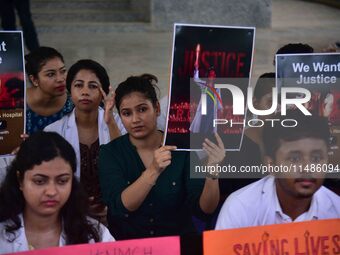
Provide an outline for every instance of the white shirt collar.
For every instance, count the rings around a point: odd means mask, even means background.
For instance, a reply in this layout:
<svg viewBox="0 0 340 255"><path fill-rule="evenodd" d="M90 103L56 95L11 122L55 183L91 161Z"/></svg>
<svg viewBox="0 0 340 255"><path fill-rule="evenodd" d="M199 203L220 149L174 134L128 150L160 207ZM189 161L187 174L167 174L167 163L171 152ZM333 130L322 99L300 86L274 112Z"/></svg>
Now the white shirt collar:
<svg viewBox="0 0 340 255"><path fill-rule="evenodd" d="M263 192L265 196L272 196L272 200L275 208L275 212L280 215L281 218L285 221L292 221L290 217L283 212L280 204L278 198L276 190L275 177L273 176L267 176L268 180L265 183L263 187L262 194ZM311 203L309 210L298 216L295 220L296 221L310 220L314 220L319 218L319 200L318 191L313 195Z"/></svg>

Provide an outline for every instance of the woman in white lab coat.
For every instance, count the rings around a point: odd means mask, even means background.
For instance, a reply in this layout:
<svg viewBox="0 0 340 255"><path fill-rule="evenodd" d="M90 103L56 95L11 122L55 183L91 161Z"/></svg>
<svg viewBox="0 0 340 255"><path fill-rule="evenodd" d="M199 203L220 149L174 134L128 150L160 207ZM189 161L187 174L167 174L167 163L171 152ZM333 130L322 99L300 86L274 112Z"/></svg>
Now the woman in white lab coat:
<svg viewBox="0 0 340 255"><path fill-rule="evenodd" d="M87 217L87 198L80 186L78 180L75 176L76 166L76 160L75 153L71 145L59 135L55 133L38 131L22 143L16 156L9 168L0 190L0 254L74 244L114 241L107 228L95 220Z"/></svg>
<svg viewBox="0 0 340 255"><path fill-rule="evenodd" d="M62 135L65 139L69 141L75 150L77 159L77 169L76 176L79 177L89 196L91 207L91 216L105 223L106 219L106 208L101 202L101 197L98 178L97 161L99 150L99 146L109 142L120 135L119 128L116 123L117 119L113 113L114 101L114 94L110 84L108 75L104 67L95 61L87 59L80 60L70 67L66 80L66 86L71 95L71 98L75 106L73 111L59 120L51 124L44 129L46 131L54 131ZM99 106L104 99L104 109Z"/></svg>

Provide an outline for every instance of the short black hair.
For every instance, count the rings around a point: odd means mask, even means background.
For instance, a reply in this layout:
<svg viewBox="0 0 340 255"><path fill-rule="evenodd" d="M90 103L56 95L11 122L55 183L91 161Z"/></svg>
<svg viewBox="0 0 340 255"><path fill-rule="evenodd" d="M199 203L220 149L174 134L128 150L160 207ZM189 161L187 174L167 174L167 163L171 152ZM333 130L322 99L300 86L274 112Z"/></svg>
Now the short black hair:
<svg viewBox="0 0 340 255"><path fill-rule="evenodd" d="M272 92L272 88L275 87L275 73L273 72L267 72L269 73L264 73L258 78L254 91L254 97L258 100L259 100L265 95Z"/></svg>
<svg viewBox="0 0 340 255"><path fill-rule="evenodd" d="M109 77L105 68L97 62L93 60L89 59L83 59L76 62L76 63L71 66L67 74L66 82L66 86L68 91L71 92L71 85L75 77L79 71L84 70L88 70L93 72L98 78L102 86L102 89L106 92L104 93L108 93L109 91L110 82Z"/></svg>
<svg viewBox="0 0 340 255"><path fill-rule="evenodd" d="M280 54L292 54L309 53L313 53L314 51L313 47L307 44L297 43L291 43L287 44L278 49L275 55ZM273 64L275 65L275 57L277 56L274 56Z"/></svg>
<svg viewBox="0 0 340 255"><path fill-rule="evenodd" d="M294 141L299 140L305 138L314 138L321 139L325 142L328 147L330 139L330 132L327 118L316 115L309 116L305 116L301 111L296 109L297 110L287 110L286 116L281 116L281 114L277 114L272 118L281 120L276 122L272 125L265 125L263 132L263 139L265 150L266 155L274 159L277 151L281 145L281 141ZM285 119L294 119L298 123L296 127L285 127L280 123Z"/></svg>
<svg viewBox="0 0 340 255"><path fill-rule="evenodd" d="M115 92L115 97L116 107L118 111L119 115L120 113L120 107L123 97L129 94L134 92L138 92L144 95L147 99L151 101L154 107L157 105L158 101L156 92L155 88L159 89L158 88L156 84L158 81L157 77L151 74L143 74L139 76L131 76L124 81L119 84Z"/></svg>

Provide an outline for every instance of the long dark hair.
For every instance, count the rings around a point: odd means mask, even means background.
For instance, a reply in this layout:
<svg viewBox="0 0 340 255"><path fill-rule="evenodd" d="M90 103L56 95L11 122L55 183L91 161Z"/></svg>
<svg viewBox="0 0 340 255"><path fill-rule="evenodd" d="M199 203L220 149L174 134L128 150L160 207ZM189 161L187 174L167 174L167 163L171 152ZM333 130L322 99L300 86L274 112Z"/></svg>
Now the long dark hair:
<svg viewBox="0 0 340 255"><path fill-rule="evenodd" d="M25 200L20 188L20 183L24 178L25 171L32 169L35 165L39 165L44 161L49 161L57 157L60 157L70 164L73 174L71 193L68 200L60 211L60 216L63 221L64 231L66 235L66 244L74 244L87 243L91 238L97 242L101 240L99 229L99 225L89 221L86 215L88 207L87 198L77 179L74 175L76 168L76 156L73 147L62 137L58 134L53 132L37 132L31 136L21 144L20 148L15 158L9 167L5 178L0 188L0 222L6 221L10 222L5 227L6 233L9 237L8 240L12 242L16 239L15 231L19 229L22 224L18 215L23 212L25 205Z"/></svg>

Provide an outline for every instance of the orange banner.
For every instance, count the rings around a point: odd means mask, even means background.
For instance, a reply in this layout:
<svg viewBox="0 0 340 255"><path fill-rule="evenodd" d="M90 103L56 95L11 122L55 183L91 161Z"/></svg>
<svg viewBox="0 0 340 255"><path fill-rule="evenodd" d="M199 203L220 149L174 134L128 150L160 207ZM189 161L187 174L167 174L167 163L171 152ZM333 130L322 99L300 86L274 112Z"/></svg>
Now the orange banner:
<svg viewBox="0 0 340 255"><path fill-rule="evenodd" d="M323 220L295 223L281 224L225 230L213 231L208 231L203 233L203 245L204 255L333 255L340 254L340 219Z"/></svg>
<svg viewBox="0 0 340 255"><path fill-rule="evenodd" d="M73 245L61 247L57 247L46 249L36 250L32 251L15 253L15 254L20 255L88 255L180 255L180 242L179 237L162 237L160 238L156 238L138 239L132 240L111 242L91 244Z"/></svg>

